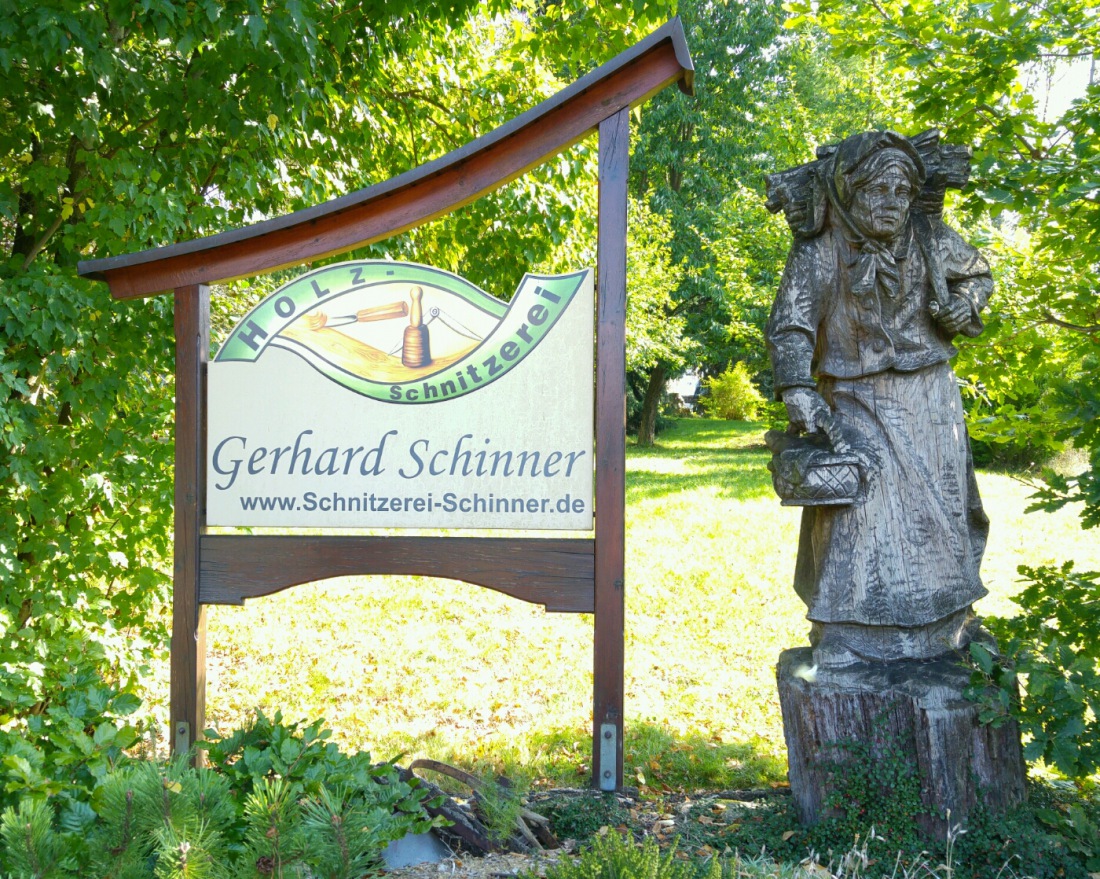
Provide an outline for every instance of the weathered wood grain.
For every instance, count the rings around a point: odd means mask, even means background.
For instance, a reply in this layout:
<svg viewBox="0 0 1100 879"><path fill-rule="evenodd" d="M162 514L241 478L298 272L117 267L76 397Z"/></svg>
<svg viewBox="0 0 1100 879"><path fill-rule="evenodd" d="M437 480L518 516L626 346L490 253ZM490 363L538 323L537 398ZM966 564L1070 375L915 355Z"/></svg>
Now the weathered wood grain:
<svg viewBox="0 0 1100 879"><path fill-rule="evenodd" d="M200 600L205 604L242 604L245 599L271 594L302 583L334 577L376 574L418 575L454 579L481 585L528 602L544 605L549 612L593 612L593 541L589 539L563 539L391 536L381 537L208 535L202 538Z"/></svg>
<svg viewBox="0 0 1100 879"><path fill-rule="evenodd" d="M205 456L206 408L205 369L209 354L209 290L203 286L191 286L175 290L174 314L176 345L175 383L175 474L173 616L171 643L170 740L173 752L186 749L200 737L205 726L206 631L205 614L199 595L199 568L200 548L205 522Z"/></svg>
<svg viewBox="0 0 1100 879"><path fill-rule="evenodd" d="M949 825L962 823L979 801L993 811L1003 811L1025 800L1025 770L1017 724L1011 721L997 727L978 722L979 706L962 695L970 680L970 669L950 658L927 662L862 663L843 669L806 674L811 665L811 650L807 647L782 652L776 673L787 746L791 789L799 819L810 825L825 816L827 796L837 787L836 768L854 757L836 744L858 742L870 750L870 760L884 759L884 752L893 747L915 766L921 785L921 800L931 813L917 819L929 839L943 840Z"/></svg>
<svg viewBox="0 0 1100 879"><path fill-rule="evenodd" d="M623 731L625 508L625 351L627 180L629 157L629 111L624 110L601 124L599 134L599 233L597 255L597 367L596 400L595 596L593 758L595 787L621 789L623 766ZM598 745L606 724L616 725L616 756L613 766L604 765Z"/></svg>

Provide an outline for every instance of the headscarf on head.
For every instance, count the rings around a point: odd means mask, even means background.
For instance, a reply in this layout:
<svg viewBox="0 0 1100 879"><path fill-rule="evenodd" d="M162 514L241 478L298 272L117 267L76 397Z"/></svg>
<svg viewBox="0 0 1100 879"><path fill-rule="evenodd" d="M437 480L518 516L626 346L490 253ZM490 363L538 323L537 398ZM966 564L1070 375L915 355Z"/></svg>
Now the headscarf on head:
<svg viewBox="0 0 1100 879"><path fill-rule="evenodd" d="M860 298L877 291L893 299L899 294L900 280L895 254L888 245L867 236L856 225L848 211L855 189L893 165L903 167L918 193L923 184L926 172L921 157L906 137L891 131L874 131L857 134L842 141L831 158L831 166L826 174L826 190L831 212L844 236L858 252L850 273L852 293Z"/></svg>

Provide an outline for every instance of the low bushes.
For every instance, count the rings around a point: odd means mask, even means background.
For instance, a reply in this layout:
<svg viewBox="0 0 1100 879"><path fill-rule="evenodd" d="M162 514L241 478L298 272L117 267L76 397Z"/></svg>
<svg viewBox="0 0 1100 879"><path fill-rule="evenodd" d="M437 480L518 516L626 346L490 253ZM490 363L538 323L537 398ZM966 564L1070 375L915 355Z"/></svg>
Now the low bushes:
<svg viewBox="0 0 1100 879"><path fill-rule="evenodd" d="M194 768L181 758L162 765L146 761L124 761L106 773L83 795L71 789L66 797L26 794L0 817L0 867L21 879L65 879L95 875L120 879L178 879L311 876L315 879L354 879L380 871L382 851L391 840L426 830L434 823L424 810L426 792L402 781L391 764L372 765L368 754L345 755L331 742L319 721L306 728L259 714L252 726L204 743L214 762L211 768Z"/></svg>

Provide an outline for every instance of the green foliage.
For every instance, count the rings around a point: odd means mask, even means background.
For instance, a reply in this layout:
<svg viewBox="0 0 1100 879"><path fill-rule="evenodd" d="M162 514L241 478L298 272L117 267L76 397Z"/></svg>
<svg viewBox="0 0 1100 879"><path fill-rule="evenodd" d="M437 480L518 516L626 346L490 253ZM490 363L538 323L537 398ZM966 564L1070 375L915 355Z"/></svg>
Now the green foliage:
<svg viewBox="0 0 1100 879"><path fill-rule="evenodd" d="M71 282L63 268L40 261L12 275L13 262L0 263L0 328L0 499L7 513L0 521L0 629L0 755L17 754L31 766L5 759L0 774L5 789L26 784L88 785L89 777L135 738L123 719L136 711L135 685L168 632L161 611L168 587L164 570L171 516L169 418L171 398L147 364L167 358L171 303L157 302L126 309L94 291L89 283ZM104 723L113 725L124 740L110 741ZM148 447L142 455L134 454L138 435Z"/></svg>
<svg viewBox="0 0 1100 879"><path fill-rule="evenodd" d="M500 843L506 842L516 831L524 806L524 791L509 784L489 782L475 792L475 800L478 817L486 828L490 839Z"/></svg>
<svg viewBox="0 0 1100 879"><path fill-rule="evenodd" d="M3 742L5 789L34 786L43 792L87 782L125 742L107 730L136 709L137 682L166 644L172 504L172 301L167 297L139 303L114 303L100 286L75 277L75 263L83 256L121 253L213 231L314 199L344 181L328 177L369 150L362 141L316 144L314 134L339 127L339 118L359 105L360 78L383 68L381 49L399 50L420 34L408 18L461 20L471 3L375 5L375 18L339 13L327 3L296 3L261 14L251 3L103 3L94 7L66 0L9 6L0 20L0 369L0 576L0 708ZM38 758L19 745L19 738L31 738ZM343 126L370 138L370 126Z"/></svg>
<svg viewBox="0 0 1100 879"><path fill-rule="evenodd" d="M1055 411L1062 420L1054 435L1055 439L1070 447L1087 451L1088 467L1073 476L1067 476L1048 468L1043 471L1046 485L1036 493L1032 509L1049 511L1059 509L1069 504L1080 504L1082 522L1085 529L1100 526L1100 395L1095 378L1100 368L1100 355L1090 355L1079 366L1077 371L1059 378L1053 382Z"/></svg>
<svg viewBox="0 0 1100 879"><path fill-rule="evenodd" d="M1040 760L1070 778L1084 778L1100 770L1100 618L1100 573L1075 571L1072 562L1059 567L1019 567L1027 585L1014 599L1022 611L1018 616L986 620L1008 662L1002 661L980 645L972 644L970 653L977 666L974 694L984 702L983 720L994 723L1009 715L1017 718L1025 735L1025 758L1032 762ZM1018 683L1024 690L1017 700ZM987 693L987 683L996 685Z"/></svg>
<svg viewBox="0 0 1100 879"><path fill-rule="evenodd" d="M94 669L87 666L96 658L94 653L77 673L66 671L53 684L61 693L41 712L32 714L12 729L0 729L0 808L11 806L28 796L39 800L59 795L66 799L85 799L96 784L120 759L124 750L131 747L139 737L138 728L122 719L133 714L139 704L137 697L104 684Z"/></svg>
<svg viewBox="0 0 1100 879"><path fill-rule="evenodd" d="M829 865L831 876L906 877L950 876L956 879L1001 879L1005 876L1026 876L1037 879L1088 879L1092 867L1089 852L1096 840L1081 840L1076 827L1087 829L1100 818L1100 802L1073 791L1059 790L1042 784L1030 785L1028 802L1006 813L992 813L979 805L942 840L921 839L911 832L912 821L921 807L911 785L902 791L903 804L882 803L893 796L890 791L867 789L861 780L851 787L840 786L844 797L872 797L850 802L881 818L889 811L906 824L901 828L848 820L847 816L824 820L807 829L799 824L790 798L780 795L751 803L707 798L697 799L676 826L681 843L687 850L755 852L765 851L778 862ZM827 875L819 869L811 868L806 875ZM1074 828L1064 827L1066 821L1074 822Z"/></svg>
<svg viewBox="0 0 1100 879"><path fill-rule="evenodd" d="M546 879L722 879L722 865L716 859L702 865L686 860L677 859L674 851L662 853L653 837L645 839L640 846L613 832L595 839L590 847L584 850L578 858L559 862L548 867L546 871Z"/></svg>
<svg viewBox="0 0 1100 879"><path fill-rule="evenodd" d="M729 420L754 421L760 409L766 401L754 384L747 365L743 362L738 362L718 375L707 378L704 383L710 394L701 397L701 403L708 416Z"/></svg>
<svg viewBox="0 0 1100 879"><path fill-rule="evenodd" d="M768 213L761 193L743 184L729 192L717 219L725 233L708 244L719 277L726 291L729 318L727 339L719 345L715 339L710 346L710 363L725 353L725 358L716 362L741 361L747 363L752 373L766 377L770 393L771 371L764 335L764 330L792 238L783 217Z"/></svg>
<svg viewBox="0 0 1100 879"><path fill-rule="evenodd" d="M262 778L244 799L244 817L248 830L244 844L245 862L256 865L257 871L265 869L278 875L303 847L307 838L302 819L302 807L287 783L281 778L272 779Z"/></svg>
<svg viewBox="0 0 1100 879"><path fill-rule="evenodd" d="M327 879L349 879L380 872L382 866L381 853L387 843L410 832L423 832L430 824L422 814L419 821L412 821L412 804L405 804L406 811L394 813L378 803L367 800L347 787L337 789L323 788L315 799L307 801L303 808L303 831L307 842L304 847L313 875ZM396 822L390 817L395 814L402 820ZM420 804L418 800L414 810L419 810Z"/></svg>
<svg viewBox="0 0 1100 879"><path fill-rule="evenodd" d="M1087 802L1071 802L1037 807L1035 813L1039 821L1054 834L1060 837L1060 841L1070 852L1083 858L1086 869L1093 873L1100 871L1100 809L1095 802L1091 803Z"/></svg>
<svg viewBox="0 0 1100 879"><path fill-rule="evenodd" d="M953 367L960 378L976 464L1037 472L1039 467L1064 450L1065 443L1056 436L1064 427L1053 398L1057 383L1076 368L1072 351L1065 346L1062 332L1054 327L1027 320L1032 285L1030 276L1043 262L1027 240L1020 240L1012 228L1001 228L986 221L971 233L990 261L996 282L994 304L984 317L985 328L981 336L962 345Z"/></svg>
<svg viewBox="0 0 1100 879"><path fill-rule="evenodd" d="M789 232L764 209L764 175L810 159L814 147L867 124L870 119L893 119L883 108L888 104L888 89L873 86L868 65L858 61L838 62L829 56L817 35L793 36L782 32L783 8L780 2L737 4L685 0L678 5L696 68L696 99L688 101L670 91L657 96L644 108L631 162L631 193L672 222L671 259L682 271L665 312L684 320L683 336L692 345L685 353L689 364L713 373L730 361L747 360L753 373L764 373L767 363L762 331L789 246ZM658 361L648 372L663 368L675 374L678 363ZM656 407L653 395L646 404Z"/></svg>
<svg viewBox="0 0 1100 879"><path fill-rule="evenodd" d="M389 62L369 90L377 96L369 110L379 115L385 141L381 158L374 156L369 182L377 182L435 157L503 123L565 87L571 79L630 45L670 14L665 1L610 5L573 0L549 6L531 2L513 3L503 16L482 15L459 29L431 30L416 48ZM416 260L459 272L495 295L508 299L527 270L573 270L595 259L596 169L594 145L585 142L505 187L431 223L366 249L373 256ZM569 35L579 39L594 29L604 34L578 58ZM600 46L598 59L589 48Z"/></svg>
<svg viewBox="0 0 1100 879"><path fill-rule="evenodd" d="M832 745L837 758L828 768L831 790L825 805L830 834L833 838L848 839L856 838L873 826L888 849L915 849L921 846L916 823L918 817L929 812L921 801L921 783L914 761L891 736L879 734L874 742L837 742ZM881 727L884 719L879 719L876 725Z"/></svg>
<svg viewBox="0 0 1100 879"><path fill-rule="evenodd" d="M914 760L885 728L885 717L876 719L872 742L841 741L827 746L828 757L821 769L828 774L828 797L823 806L822 819L811 828L801 829L790 800L765 801L750 809L724 807L718 812L711 812L714 800L703 800L688 813L688 820L680 831L692 847L708 846L720 852L727 847L752 851L765 845L769 850L791 856L808 847L820 853L844 852L873 827L877 836L873 842L877 855L901 851L916 855L929 843L918 834L917 820L929 811L921 801L921 783Z"/></svg>
<svg viewBox="0 0 1100 879"><path fill-rule="evenodd" d="M872 742L839 742L832 745L834 761L828 768L830 791L821 820L811 828L800 827L790 798L776 797L749 804L703 798L690 808L677 830L692 849L766 851L776 858L798 860L809 850L834 866L859 855L863 866L877 862L894 870L889 875L929 875L928 860L951 867L947 874L960 879L997 879L1008 866L1015 874L1044 879L1073 876L1085 879L1098 854L1095 835L1089 837L1100 817L1100 801L1077 789L1032 785L1027 803L1006 813L992 814L979 803L965 820L941 840L929 840L918 833L916 821L929 813L921 798L921 783L914 761L882 727L881 719L875 726L879 731ZM836 875L861 875L838 871Z"/></svg>
<svg viewBox="0 0 1100 879"><path fill-rule="evenodd" d="M572 796L540 804L539 809L550 821L551 829L558 838L585 841L596 835L603 827L616 828L628 822L631 814L613 793L585 792L578 796Z"/></svg>
<svg viewBox="0 0 1100 879"><path fill-rule="evenodd" d="M681 270L663 312L683 322L683 335L691 344L682 348L675 359L656 358L643 368L659 383L685 365L722 364L731 359L726 348L730 333L729 297L709 246L735 232L720 221L720 210L731 189L736 190L741 181L760 179L760 126L755 120L763 116L762 92L774 85L779 75L774 53L782 12L778 2L742 5L699 2L681 2L678 7L697 72L693 101L670 92L657 95L645 109L635 139L631 168L631 191L636 199L647 201L652 211L668 218L672 233L669 244L672 262ZM660 396L650 393L641 421L653 420ZM641 445L651 438L640 436Z"/></svg>
<svg viewBox="0 0 1100 879"><path fill-rule="evenodd" d="M270 782L279 781L287 798L293 802L308 796L319 797L324 789L339 796L339 801L350 810L369 804L370 809L417 817L413 824L417 832L428 829L421 808L425 792L401 780L392 764L372 765L369 753L344 754L330 739L331 731L319 720L303 728L300 723L285 723L279 711L270 719L257 710L255 722L224 737L209 729L200 745L241 796L248 797L264 788ZM398 826L399 836L405 831ZM338 802L332 798L327 805Z"/></svg>
<svg viewBox="0 0 1100 879"><path fill-rule="evenodd" d="M212 233L303 207L392 177L486 132L562 87L571 65L578 74L633 42L669 12L664 1L606 5L577 0L553 5L455 0L301 1L263 6L251 0L83 4L70 0L5 5L0 27L0 508L0 802L19 789L46 794L88 787L134 738L130 725L150 664L166 652L171 571L173 416L171 297L115 303L102 286L76 277L79 259L118 255ZM369 249L369 255L403 257L461 270L506 297L525 269L580 261L594 225L592 150L583 144L538 171L447 218ZM242 309L215 296L214 323ZM594 31L603 37L586 44L582 65L573 38Z"/></svg>
<svg viewBox="0 0 1100 879"><path fill-rule="evenodd" d="M195 770L179 760L162 767L151 763L133 763L109 773L95 793L91 807L84 803L74 804L57 816L49 804L40 803L40 820L32 827L25 823L22 838L5 839L6 847L0 862L18 875L40 875L31 870L28 874L24 864L42 850L60 852L56 872L43 874L64 877L88 875L179 877L220 876L230 852L222 832L234 813L228 785L209 770ZM3 813L5 825L20 821L28 799L17 810L10 807Z"/></svg>
<svg viewBox="0 0 1100 879"><path fill-rule="evenodd" d="M348 758L329 740L332 731L325 729L323 720L316 721L303 729L300 722L284 722L279 710L270 719L258 710L253 722L224 736L209 728L198 746L206 752L208 761L217 766L231 779L235 789L249 795L266 779L283 779L290 787L289 795L293 798L306 793L316 793L324 781L366 781L370 775L370 755L361 754Z"/></svg>
<svg viewBox="0 0 1100 879"><path fill-rule="evenodd" d="M314 876L329 879L354 879L380 871L382 849L392 840L429 829L434 823L424 810L425 792L401 781L392 765L372 767L368 754L344 755L326 740L329 734L317 723L304 728L260 717L252 728L212 742L211 750L236 759L228 765L194 769L182 757L163 765L140 761L128 763L103 774L89 802L23 797L17 806L8 806L0 819L0 866L20 876L69 878L88 875L163 879L193 877Z"/></svg>
<svg viewBox="0 0 1100 879"><path fill-rule="evenodd" d="M692 343L684 337L685 317L676 313L673 296L682 281L683 269L672 262L670 246L674 232L667 217L651 210L644 202L630 198L628 214L628 282L626 324L627 368L629 372L647 372L661 362L674 370L682 367L692 348Z"/></svg>
<svg viewBox="0 0 1100 879"><path fill-rule="evenodd" d="M0 817L0 838L6 858L0 862L15 875L46 879L61 875L66 849L62 836L52 831L53 810L46 802L29 798L20 802L17 809L9 806Z"/></svg>
<svg viewBox="0 0 1100 879"><path fill-rule="evenodd" d="M1083 810L1096 821L1100 804L1082 797L1077 790L1058 790L1042 784L1031 784L1028 790L1028 802L1004 814L992 813L980 806L972 813L965 826L965 833L956 842L956 854L961 867L956 874L961 879L1003 876L1010 870L1016 875L1045 879L1072 877L1086 879L1093 868L1083 848L1073 837L1044 818L1048 814L1061 815Z"/></svg>

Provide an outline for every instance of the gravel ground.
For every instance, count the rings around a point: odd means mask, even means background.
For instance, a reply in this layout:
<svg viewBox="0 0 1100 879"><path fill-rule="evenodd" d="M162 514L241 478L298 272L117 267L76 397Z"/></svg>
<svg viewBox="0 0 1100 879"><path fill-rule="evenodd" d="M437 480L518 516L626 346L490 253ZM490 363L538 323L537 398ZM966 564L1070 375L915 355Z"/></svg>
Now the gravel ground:
<svg viewBox="0 0 1100 879"><path fill-rule="evenodd" d="M701 801L720 803L753 803L768 797L783 795L785 790L699 792L694 794L669 794L658 800L642 798L635 789L627 789L615 797L629 814L629 821L617 827L607 828L606 832L631 832L637 839L653 835L662 844L672 842L690 809ZM575 840L563 840L562 848L532 853L502 853L479 857L459 852L441 861L405 867L386 873L392 879L505 879L527 873L542 876L548 867L569 856L577 849ZM533 810L540 813L540 805L553 801L559 803L568 798L594 796L594 791L579 789L557 789L549 791L533 791L526 796L526 805Z"/></svg>

